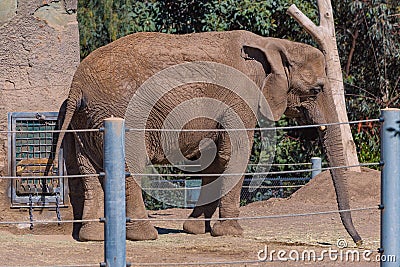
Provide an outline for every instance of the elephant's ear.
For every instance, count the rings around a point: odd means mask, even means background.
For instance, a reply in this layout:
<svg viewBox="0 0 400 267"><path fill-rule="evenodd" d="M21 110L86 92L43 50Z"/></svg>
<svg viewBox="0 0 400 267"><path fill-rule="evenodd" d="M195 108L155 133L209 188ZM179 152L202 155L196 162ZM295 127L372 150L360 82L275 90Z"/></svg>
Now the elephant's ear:
<svg viewBox="0 0 400 267"><path fill-rule="evenodd" d="M266 77L263 85L261 89L264 96L269 106L268 108L261 96L259 103L259 110L263 116L275 121L279 120L287 108L287 99L289 87L289 72L288 68L290 64L287 55L286 49L278 43L274 42L272 43L267 43L265 45L255 44L246 44L242 49L249 51L249 57L261 62L266 73ZM262 54L262 57L252 57L251 54L257 52Z"/></svg>

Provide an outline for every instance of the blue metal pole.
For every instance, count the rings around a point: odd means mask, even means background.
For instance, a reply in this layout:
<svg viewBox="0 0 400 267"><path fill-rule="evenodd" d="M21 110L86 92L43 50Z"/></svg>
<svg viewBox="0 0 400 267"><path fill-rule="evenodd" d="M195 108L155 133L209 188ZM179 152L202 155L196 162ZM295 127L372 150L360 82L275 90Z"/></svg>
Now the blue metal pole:
<svg viewBox="0 0 400 267"><path fill-rule="evenodd" d="M400 109L383 109L381 112L381 121L383 121L381 132L381 159L384 165L382 170L381 177L381 249L380 247L381 259L380 266L384 267L395 266L399 266L400 258Z"/></svg>
<svg viewBox="0 0 400 267"><path fill-rule="evenodd" d="M105 208L105 225L104 229L105 233L104 249L105 265L108 267L119 267L126 266L126 220L125 187L125 123L124 119L118 118L109 118L104 120L104 169L105 175L104 182L105 200L104 204Z"/></svg>
<svg viewBox="0 0 400 267"><path fill-rule="evenodd" d="M311 178L313 178L317 175L321 173L322 163L322 159L319 157L313 157L311 158L312 168L313 170L311 174Z"/></svg>

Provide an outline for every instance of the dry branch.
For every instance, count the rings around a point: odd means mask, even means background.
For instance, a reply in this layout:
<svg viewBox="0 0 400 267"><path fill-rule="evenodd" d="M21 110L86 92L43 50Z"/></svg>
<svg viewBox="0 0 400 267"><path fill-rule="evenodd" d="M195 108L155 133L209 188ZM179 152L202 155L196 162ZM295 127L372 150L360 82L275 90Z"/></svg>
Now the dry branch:
<svg viewBox="0 0 400 267"><path fill-rule="evenodd" d="M347 122L348 120L344 95L344 89L342 73L337 46L335 32L333 14L332 8L330 0L318 0L319 18L320 22L320 26L316 25L293 4L288 8L287 13L295 19L316 41L320 46L325 56L327 75L330 82L331 93L337 110L338 118L339 122ZM359 165L359 163L355 146L351 133L350 127L347 123L341 126L342 142L345 150L344 152L347 159L347 165ZM356 168L354 171L361 172L360 168Z"/></svg>

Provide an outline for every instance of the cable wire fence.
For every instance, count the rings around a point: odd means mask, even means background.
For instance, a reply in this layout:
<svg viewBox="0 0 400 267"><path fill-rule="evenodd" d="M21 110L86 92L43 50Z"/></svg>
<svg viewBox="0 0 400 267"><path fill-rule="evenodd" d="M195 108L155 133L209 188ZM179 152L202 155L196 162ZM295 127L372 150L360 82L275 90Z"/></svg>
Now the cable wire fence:
<svg viewBox="0 0 400 267"><path fill-rule="evenodd" d="M303 186L313 177L309 177L313 171L322 171L342 169L349 169L359 167L383 166L383 162L369 163L362 163L357 165L345 166L336 166L322 167L321 165L316 167L307 161L302 163L284 164L260 164L248 163L248 170L255 166L272 167L286 167L288 166L307 167L311 166L311 168L281 171L254 171L252 172L212 174L204 173L170 173L166 172L158 173L134 173L133 177L147 177L174 178L167 180L157 180L149 187L142 187L147 191L156 190L161 192L164 191L183 190L186 192L197 191L197 198L201 185L200 180L186 179L176 179L179 178L188 178L222 176L245 176L241 195L242 199L263 200L273 196L278 197L286 197L292 193L297 189ZM378 204L375 206L370 206L350 209L338 210L330 210L314 212L258 216L254 216L223 218L223 220L266 220L270 219L315 216L351 212L358 212L382 209ZM126 129L126 133L138 131L152 131L156 132L171 131L187 132L236 131L248 131L289 130L310 128L314 127L318 128L346 124L344 123L328 123L324 124L268 128L226 129L138 129L132 128ZM105 223L108 218L89 218L69 220L63 219L59 215L57 220L35 220L31 214L30 220L12 221L1 220L0 225L30 224L31 226L40 224L93 223L91 222ZM266 262L257 260L241 261L205 262L162 263L140 263L141 266L179 266L202 265L239 265ZM64 178L73 179L87 177L95 178L104 177L106 173L95 173L84 175L51 175L44 177L39 177L34 175L16 176L0 176L0 179L14 180L23 179ZM189 218L147 218L143 219L127 218L123 222L138 221L187 221ZM42 131L0 131L0 133L6 134L37 133L59 133L59 130L44 130ZM193 167L194 166L184 164L167 166L161 165L151 165L158 170L163 168L184 167ZM65 132L104 132L104 128L99 129L91 129L69 130ZM348 122L350 124L354 124L368 122L382 122L382 119L371 119ZM217 218L192 218L188 220L199 221L217 221L221 219ZM176 188L164 188L162 183L172 183L177 185ZM75 264L69 266L98 266L98 264ZM298 173L303 173L307 176L297 177L286 177ZM256 185L252 185L251 180L262 181ZM32 201L29 203L30 215L33 209L32 205ZM192 207L196 204L196 199L191 199ZM188 187L186 184L187 180L193 182ZM125 173L125 177L132 174ZM253 175L252 179L246 178ZM283 190L287 190L286 194Z"/></svg>

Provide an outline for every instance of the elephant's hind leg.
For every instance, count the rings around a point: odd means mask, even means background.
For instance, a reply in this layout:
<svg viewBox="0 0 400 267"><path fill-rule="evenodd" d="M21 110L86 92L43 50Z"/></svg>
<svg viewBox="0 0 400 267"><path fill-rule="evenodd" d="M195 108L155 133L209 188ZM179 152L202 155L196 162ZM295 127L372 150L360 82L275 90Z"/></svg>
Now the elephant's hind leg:
<svg viewBox="0 0 400 267"><path fill-rule="evenodd" d="M152 240L157 239L158 235L157 231L150 221L140 220L134 220L137 219L146 219L148 218L146 210L144 205L141 188L132 176L129 176L126 180L126 205L127 217L131 218L131 220L126 226L126 236L127 240L137 241L148 240Z"/></svg>
<svg viewBox="0 0 400 267"><path fill-rule="evenodd" d="M82 217L83 220L88 219L95 219L100 218L104 216L104 195L102 187L98 177L92 176L88 176L83 178L82 177L82 181L84 192L84 205ZM79 232L79 241L100 241L104 240L104 227L101 223L97 222L84 222ZM97 173L96 169L93 166L89 159L80 152L77 147L77 160L79 165L79 169L81 174L88 175Z"/></svg>
<svg viewBox="0 0 400 267"><path fill-rule="evenodd" d="M69 195L70 201L73 211L74 220L81 220L83 212L85 195L84 192L82 179L76 178L68 179ZM77 162L74 137L71 133L67 133L64 138L64 153L66 169L68 175L79 175L80 173L79 166ZM79 240L79 233L82 223L74 222L72 235L74 239Z"/></svg>

